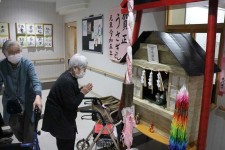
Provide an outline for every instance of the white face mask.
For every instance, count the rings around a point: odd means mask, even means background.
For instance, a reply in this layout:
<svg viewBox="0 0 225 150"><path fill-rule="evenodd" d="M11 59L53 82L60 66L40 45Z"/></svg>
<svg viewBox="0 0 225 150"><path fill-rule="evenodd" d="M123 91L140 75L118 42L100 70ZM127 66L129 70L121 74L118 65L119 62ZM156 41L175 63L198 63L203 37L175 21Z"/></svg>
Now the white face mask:
<svg viewBox="0 0 225 150"><path fill-rule="evenodd" d="M21 60L22 56L22 54L21 53L17 53L19 54L11 55L7 56L8 61L12 63L12 64L16 64Z"/></svg>
<svg viewBox="0 0 225 150"><path fill-rule="evenodd" d="M83 72L79 72L81 73L75 76L78 78L83 78L86 72L82 71Z"/></svg>

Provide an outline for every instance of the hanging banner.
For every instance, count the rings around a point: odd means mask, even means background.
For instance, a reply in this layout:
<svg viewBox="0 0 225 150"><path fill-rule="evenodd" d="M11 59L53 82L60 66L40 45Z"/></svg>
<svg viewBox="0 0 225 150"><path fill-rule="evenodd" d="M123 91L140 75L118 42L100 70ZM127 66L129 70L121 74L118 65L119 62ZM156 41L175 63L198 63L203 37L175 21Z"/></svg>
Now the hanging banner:
<svg viewBox="0 0 225 150"><path fill-rule="evenodd" d="M219 91L220 95L221 95L225 94L225 51L224 49L223 56L221 61L221 65L220 80L220 87L219 85L220 91L219 89L220 93Z"/></svg>
<svg viewBox="0 0 225 150"><path fill-rule="evenodd" d="M108 40L109 58L114 61L119 63L126 54L128 45L127 24L127 14L121 14L119 6L118 8L115 8L109 11L109 15L108 20L109 21L108 26Z"/></svg>

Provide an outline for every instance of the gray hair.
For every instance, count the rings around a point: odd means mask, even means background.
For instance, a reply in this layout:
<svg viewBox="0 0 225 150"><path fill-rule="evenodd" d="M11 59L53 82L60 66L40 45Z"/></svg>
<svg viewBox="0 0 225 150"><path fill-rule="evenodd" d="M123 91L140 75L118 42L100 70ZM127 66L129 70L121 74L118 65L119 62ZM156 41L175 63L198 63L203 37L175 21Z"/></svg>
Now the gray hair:
<svg viewBox="0 0 225 150"><path fill-rule="evenodd" d="M2 47L2 53L5 55L7 55L9 47L13 46L17 46L21 51L22 49L19 43L15 41L10 40L6 40L8 41L5 41Z"/></svg>
<svg viewBox="0 0 225 150"><path fill-rule="evenodd" d="M86 68L88 63L87 60L88 59L84 56L78 53L76 54L75 54L70 58L69 65L69 69L71 69L73 67Z"/></svg>

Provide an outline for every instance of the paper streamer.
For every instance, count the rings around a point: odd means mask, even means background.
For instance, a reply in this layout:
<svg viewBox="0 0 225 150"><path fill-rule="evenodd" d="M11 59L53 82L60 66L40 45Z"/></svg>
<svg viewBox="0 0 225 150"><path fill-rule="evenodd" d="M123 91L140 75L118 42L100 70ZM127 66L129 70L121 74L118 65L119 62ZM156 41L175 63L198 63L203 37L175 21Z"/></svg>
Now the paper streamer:
<svg viewBox="0 0 225 150"><path fill-rule="evenodd" d="M132 47L131 47L133 40L132 42L132 37L134 25L134 19L133 10L134 4L134 0L128 0L127 6L128 8L128 13L129 11L128 16L127 22L128 28L128 40L129 46L127 48L127 54L126 59L127 67L126 78L125 82L128 84L132 83L132 58L133 60L132 55Z"/></svg>

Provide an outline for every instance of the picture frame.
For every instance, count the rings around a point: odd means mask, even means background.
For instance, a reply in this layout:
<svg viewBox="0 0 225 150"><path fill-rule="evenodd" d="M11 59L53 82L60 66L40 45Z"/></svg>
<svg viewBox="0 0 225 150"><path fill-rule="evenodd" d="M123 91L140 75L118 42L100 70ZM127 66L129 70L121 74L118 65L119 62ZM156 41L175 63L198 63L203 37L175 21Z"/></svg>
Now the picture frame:
<svg viewBox="0 0 225 150"><path fill-rule="evenodd" d="M25 35L26 33L26 24L24 23L16 23L16 34L22 35L20 34Z"/></svg>
<svg viewBox="0 0 225 150"><path fill-rule="evenodd" d="M26 34L29 35L34 35L35 33L35 25L33 24L26 24Z"/></svg>
<svg viewBox="0 0 225 150"><path fill-rule="evenodd" d="M27 47L27 37L25 36L17 36L17 40L20 45L20 46L24 48L25 47Z"/></svg>
<svg viewBox="0 0 225 150"><path fill-rule="evenodd" d="M3 36L1 37L0 35L0 48L3 46L4 42L8 40L10 38L7 36Z"/></svg>
<svg viewBox="0 0 225 150"><path fill-rule="evenodd" d="M52 36L52 31L53 25L51 24L45 24L43 25L44 27L44 36Z"/></svg>
<svg viewBox="0 0 225 150"><path fill-rule="evenodd" d="M44 37L42 36L36 36L36 47L44 47Z"/></svg>
<svg viewBox="0 0 225 150"><path fill-rule="evenodd" d="M0 21L0 36L9 36L9 23L1 23Z"/></svg>
<svg viewBox="0 0 225 150"><path fill-rule="evenodd" d="M35 47L36 37L34 36L27 36L27 47Z"/></svg>
<svg viewBox="0 0 225 150"><path fill-rule="evenodd" d="M10 39L9 28L9 23L1 22L0 22L0 48L1 48L6 40Z"/></svg>
<svg viewBox="0 0 225 150"><path fill-rule="evenodd" d="M35 24L35 34L38 35L43 35L44 33L43 24Z"/></svg>
<svg viewBox="0 0 225 150"><path fill-rule="evenodd" d="M50 36L46 37L44 37L44 47L53 47L53 44L52 37Z"/></svg>

